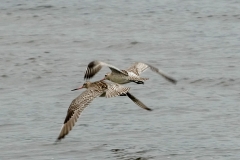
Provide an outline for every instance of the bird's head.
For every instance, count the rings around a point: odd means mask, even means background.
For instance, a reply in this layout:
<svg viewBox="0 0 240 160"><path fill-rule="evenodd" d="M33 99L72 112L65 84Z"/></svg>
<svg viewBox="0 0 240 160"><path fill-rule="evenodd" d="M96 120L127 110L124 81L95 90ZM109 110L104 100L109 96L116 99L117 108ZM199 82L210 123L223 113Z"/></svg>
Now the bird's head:
<svg viewBox="0 0 240 160"><path fill-rule="evenodd" d="M72 91L78 90L84 88L89 88L91 84L91 83L92 82L88 81L84 83L81 87L71 90Z"/></svg>

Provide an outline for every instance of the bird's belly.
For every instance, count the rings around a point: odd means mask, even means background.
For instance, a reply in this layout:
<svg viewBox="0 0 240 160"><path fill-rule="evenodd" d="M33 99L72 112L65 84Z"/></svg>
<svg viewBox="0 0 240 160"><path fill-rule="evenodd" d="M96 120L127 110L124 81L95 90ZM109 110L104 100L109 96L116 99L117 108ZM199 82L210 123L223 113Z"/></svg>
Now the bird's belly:
<svg viewBox="0 0 240 160"><path fill-rule="evenodd" d="M130 82L128 79L123 76L122 77L118 76L113 76L113 78L112 76L110 80L113 82L120 84L125 84Z"/></svg>

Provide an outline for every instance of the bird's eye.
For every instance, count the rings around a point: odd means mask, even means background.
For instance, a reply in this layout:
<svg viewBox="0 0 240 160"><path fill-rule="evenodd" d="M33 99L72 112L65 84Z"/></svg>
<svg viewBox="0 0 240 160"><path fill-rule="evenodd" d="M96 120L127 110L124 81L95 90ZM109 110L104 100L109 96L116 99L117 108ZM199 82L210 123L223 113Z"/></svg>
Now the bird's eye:
<svg viewBox="0 0 240 160"><path fill-rule="evenodd" d="M107 75L108 74L105 74L105 78Z"/></svg>

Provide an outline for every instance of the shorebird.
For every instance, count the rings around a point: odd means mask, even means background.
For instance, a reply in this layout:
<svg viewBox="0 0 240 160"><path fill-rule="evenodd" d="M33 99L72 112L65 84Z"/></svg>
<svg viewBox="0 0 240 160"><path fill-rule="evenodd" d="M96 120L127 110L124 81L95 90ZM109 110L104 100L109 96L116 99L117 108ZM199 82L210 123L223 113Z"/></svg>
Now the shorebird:
<svg viewBox="0 0 240 160"><path fill-rule="evenodd" d="M58 141L64 138L71 130L82 112L90 103L95 98L100 96L101 97L107 97L107 98L119 96L127 96L136 104L142 108L150 111L152 110L145 105L139 100L131 94L129 92L130 88L129 87L125 87L121 85L114 83L107 83L101 80L102 81L91 82L87 81L87 82L82 85L84 86L71 90L73 91L85 88L87 89L72 101L68 109L67 114L62 127L59 135L57 139L57 141Z"/></svg>
<svg viewBox="0 0 240 160"><path fill-rule="evenodd" d="M170 82L176 84L177 82L175 79L169 76L155 67L151 65L145 63L139 62L134 63L132 66L125 70L121 70L114 66L100 61L93 61L89 63L85 73L84 78L86 80L91 79L94 75L100 71L103 66L105 66L109 67L112 72L106 74L103 80L109 80L116 83L120 84L131 83L129 82L134 82L138 84L144 84L144 81L150 79L148 78L143 78L139 75L147 69L150 68L153 72L157 73L163 77Z"/></svg>

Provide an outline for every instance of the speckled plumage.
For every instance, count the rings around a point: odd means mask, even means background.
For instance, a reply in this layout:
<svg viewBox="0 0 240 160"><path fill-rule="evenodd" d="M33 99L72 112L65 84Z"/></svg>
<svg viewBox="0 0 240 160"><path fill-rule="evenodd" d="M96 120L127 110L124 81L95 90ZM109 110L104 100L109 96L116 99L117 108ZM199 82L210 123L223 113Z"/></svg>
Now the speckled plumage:
<svg viewBox="0 0 240 160"><path fill-rule="evenodd" d="M64 138L71 130L79 117L81 113L93 100L95 98L99 96L105 97L107 98L119 96L127 96L136 104L142 108L148 110L152 110L149 108L140 101L135 97L129 93L130 88L129 87L125 87L121 85L114 83L107 83L103 81L92 82L85 82L81 88L86 88L88 89L81 93L78 97L73 100L68 109L67 114L62 127L59 135L57 139L58 140L60 140Z"/></svg>

